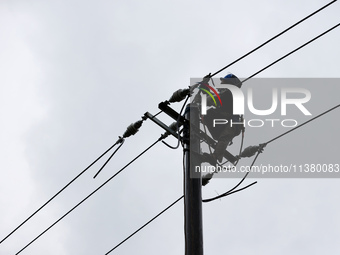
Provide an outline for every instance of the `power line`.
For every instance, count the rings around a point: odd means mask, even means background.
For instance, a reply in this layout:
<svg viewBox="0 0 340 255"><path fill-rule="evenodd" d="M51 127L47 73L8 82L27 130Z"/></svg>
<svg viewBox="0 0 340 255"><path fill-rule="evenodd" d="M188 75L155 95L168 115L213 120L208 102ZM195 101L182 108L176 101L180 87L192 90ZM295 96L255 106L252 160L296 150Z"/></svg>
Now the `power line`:
<svg viewBox="0 0 340 255"><path fill-rule="evenodd" d="M237 59L221 69L216 72L209 77L212 77L221 72L227 68L231 66L244 58L249 55L261 48L267 44L280 36L296 26L314 15L324 9L337 1L338 0L334 0L316 11L312 13L296 23L289 27L273 37L254 49Z"/></svg>
<svg viewBox="0 0 340 255"><path fill-rule="evenodd" d="M331 31L336 28L340 25L340 23L338 23L338 24L334 26L322 33L305 43L292 51L273 62L255 73L244 80L241 82L243 83L247 81L263 71L267 69L285 58L299 50ZM203 200L203 202L209 202L224 196L237 192L246 188L256 183L256 182L253 183L244 188L240 189L241 190L234 191L246 178L248 176L249 172L248 171L245 175L237 185L232 189L219 196L215 197L215 198ZM264 144L263 143L264 146L273 141L291 132L296 129L300 128L300 127L329 112L340 106L340 105L338 105L334 107L325 112L294 128L275 138ZM259 154L258 152L251 166L254 164Z"/></svg>
<svg viewBox="0 0 340 255"><path fill-rule="evenodd" d="M76 180L83 174L99 160L106 154L114 147L120 143L122 144L113 152L113 153L100 169L94 177L95 178L111 159L124 143L124 139L133 135L137 133L142 125L143 121L147 119L144 117L141 118L143 119L129 125L121 138L120 136L119 138L115 144L114 144L102 154L87 167L81 172L73 179L61 189L46 202L32 214L25 220L20 224L10 233L4 238L0 241L0 244L4 241L9 237L21 227L48 204L61 193ZM161 110L160 112L155 115L156 116L162 112Z"/></svg>
<svg viewBox="0 0 340 255"><path fill-rule="evenodd" d="M340 104L337 105L322 113L303 123L282 134L272 139L265 143L266 144L268 144L276 140L297 129L318 118L334 110L339 107L340 107Z"/></svg>
<svg viewBox="0 0 340 255"><path fill-rule="evenodd" d="M249 169L252 169L252 167L257 159L260 153L261 149L270 143L286 135L291 132L296 130L301 127L309 123L326 114L334 110L339 107L340 107L340 104L337 105L310 119L286 132L282 133L282 134L277 136L265 143L260 145L260 147ZM255 182L245 187L238 190L234 191L237 187L239 187L247 177L249 175L250 171L248 171L238 184L228 191L220 195L210 199L201 200L204 202L209 202L234 193L242 190L254 184L255 184Z"/></svg>
<svg viewBox="0 0 340 255"><path fill-rule="evenodd" d="M257 183L257 182L252 183L249 185L238 190L235 190L236 188L240 186L247 177L250 172L247 172L244 176L239 182L238 184L233 187L233 188L222 194L218 196L209 199L205 199L201 201L204 202L210 202L217 199L227 196L245 189ZM254 159L249 169L253 168L252 167L255 163L258 157L260 152L258 150L257 154Z"/></svg>
<svg viewBox="0 0 340 255"><path fill-rule="evenodd" d="M308 16L285 30L251 51L241 57L218 71L211 75L210 78L229 67L250 54L259 49L268 43L281 35L297 25L315 14L323 9L336 2L336 0L326 5ZM257 72L242 82L244 82L248 80L273 65L290 55L304 47L310 43L321 37L326 34L340 25L339 23L306 43L289 53L262 69ZM181 197L171 204L165 209L158 214L153 218L126 238L113 248L104 255L106 255L110 253L137 233L142 229L149 224L155 219L157 218L183 198L185 196L181 196ZM203 202L209 202L214 200L243 190L255 184L255 182L237 190L235 190L246 178L249 173L248 171L247 173L238 184L231 189L225 193L221 195L214 198L210 199L203 200ZM292 129L284 133L279 136L274 138L261 146L259 147L262 148L266 145L275 140L289 133L310 122L335 109L339 107L340 105L338 105L332 108ZM252 162L251 166L253 166L257 159L260 153L260 149Z"/></svg>
<svg viewBox="0 0 340 255"><path fill-rule="evenodd" d="M102 170L112 158L124 143L124 139L121 144L111 155L103 165L94 176L93 178L97 178L96 177Z"/></svg>
<svg viewBox="0 0 340 255"><path fill-rule="evenodd" d="M164 213L166 211L176 204L178 202L183 198L185 197L183 195L180 197L175 201L163 210L150 220L141 227L134 232L126 238L113 248L106 253L105 255L109 254L110 253L117 248L122 244L132 237L134 235L137 233L149 224L154 220Z"/></svg>
<svg viewBox="0 0 340 255"><path fill-rule="evenodd" d="M101 158L117 144L116 143L112 146L93 162L72 180L59 191L51 198L44 204L32 214L17 227L10 233L4 238L0 241L0 245L4 241L16 231L49 203L77 179L87 170ZM306 17L275 36L238 59L211 75L211 77L215 75L229 67L247 56L259 49L268 43L280 36L286 32L314 15L329 6L338 0L334 0ZM246 79L243 82L251 78L288 56L307 45L322 36L334 29L340 25L340 23L335 26L316 37L298 48L279 59L259 71ZM83 202L90 196L98 190L96 190L92 193L86 198L74 207L71 211L81 204ZM98 174L115 153L117 149L106 162L96 175ZM20 249L19 253L38 238L40 237L40 235L21 250ZM98 188L99 189L115 176L112 177ZM66 216L70 211L66 214L62 218ZM123 145L120 145L119 149Z"/></svg>
<svg viewBox="0 0 340 255"><path fill-rule="evenodd" d="M83 174L92 166L106 154L114 147L118 144L123 142L122 141L121 139L118 139L116 143L114 144L109 148L95 160L87 167L75 177L67 184L54 195L46 202L19 225L4 238L0 241L0 245L3 242L15 232L29 220L36 214L41 210L55 198L61 193L76 180Z"/></svg>
<svg viewBox="0 0 340 255"><path fill-rule="evenodd" d="M283 57L257 72L253 75L247 78L244 82L248 80L264 70L268 68L281 60L295 52L313 41L314 41L329 32L334 29L338 26L340 25L340 22L339 24L335 26L316 37L310 41L301 46L295 50L289 53ZM214 198L208 199L203 200L203 202L209 202L214 200L243 190L255 184L256 182L250 184L244 187L237 190L234 190L241 185L248 175L249 173L248 171L247 173L238 184L231 189L225 193L221 195ZM265 143L265 145L294 130L316 119L340 106L340 105L334 107L315 117L308 121L277 137ZM155 216L152 220L148 222L139 229L132 234L117 245L107 253L105 254L109 254L111 252L138 232L147 225L151 223L154 219L160 216L160 215L165 212L163 210L162 212ZM257 159L259 155L260 151L259 150L253 161L251 165L252 166L253 166ZM171 207L182 198L184 197L182 196L174 203L168 206L165 211Z"/></svg>
<svg viewBox="0 0 340 255"><path fill-rule="evenodd" d="M296 26L329 6L337 1L338 0L334 0L304 18L273 37L257 47L239 58L229 64L212 75L210 76L212 77L229 67L234 64L261 48L267 44L280 36ZM87 170L101 158L116 145L118 144L116 143L106 151L92 163L79 174L59 191L53 196L44 204L39 208L32 214L10 233L4 238L0 241L0 244L4 241L15 232L23 225L48 204L78 178ZM110 158L97 173L94 177L94 179L97 175L111 158L112 156ZM257 74L254 74L252 77ZM267 68L270 66L266 67Z"/></svg>
<svg viewBox="0 0 340 255"><path fill-rule="evenodd" d="M339 104L327 110L313 118L282 134L270 140L261 146L262 147L278 139L295 130L299 128L332 111L339 107L340 107L340 104ZM247 172L240 182L231 189L223 194L213 198L209 199L201 200L204 202L210 202L217 199L236 193L250 187L251 186L257 183L255 182L250 184L244 187L237 190L234 190L241 185L246 178L250 172ZM149 221L140 228L134 232L129 236L104 255L106 255L110 253L137 233L142 229L149 224L155 219L157 218L167 210L169 209L185 196L181 196L181 197L171 204L165 209L162 211ZM260 151L258 151L250 167L251 168L255 163L260 153Z"/></svg>
<svg viewBox="0 0 340 255"><path fill-rule="evenodd" d="M339 107L340 107L340 104L337 105L310 119L299 125L282 134L277 136L265 143L260 146L259 150L252 163L249 169L251 169L255 162L256 161L261 149L267 145L268 144L280 138L297 129L307 124L324 115L334 110ZM242 190L256 183L256 182L253 183L245 187L238 190L234 191L239 185L243 183L243 182L246 178L250 172L247 172L245 175L238 184L228 191L223 194L213 198L203 200L203 202L209 202L234 193Z"/></svg>
<svg viewBox="0 0 340 255"><path fill-rule="evenodd" d="M306 46L312 42L323 36L336 28L340 25L340 23L339 22L338 24L334 26L322 33L315 37L309 41L300 46L287 54L280 58L263 68L246 79L241 82L245 82L263 71L275 64L282 60L290 55Z"/></svg>
<svg viewBox="0 0 340 255"><path fill-rule="evenodd" d="M321 37L336 28L340 25L340 23L337 24L314 38L299 47L280 58L263 68L247 78L241 82L243 83L247 81L263 71L277 63L295 52L301 49L307 45ZM261 145L260 148L261 149L268 144L273 141L291 132L312 121L333 110L339 107L340 105L338 105L334 107L309 120L290 130L284 133L279 136L274 138L266 143ZM249 172L248 171L245 175L237 185L230 190L221 195L218 196L210 199L206 199L202 201L205 202L209 202L214 200L234 193L242 190L256 183L256 182L253 183L239 190L234 191L246 178L248 176ZM255 162L259 154L259 151L251 165L252 167Z"/></svg>
<svg viewBox="0 0 340 255"><path fill-rule="evenodd" d="M262 148L266 145L276 140L297 129L307 124L328 113L334 110L339 107L340 107L340 104L337 105L325 111L318 115L290 130L280 135L275 137L262 145L256 155L250 167L251 168L255 163L260 153L261 148ZM149 224L155 219L159 217L162 214L169 209L185 196L181 196L181 197L167 207L153 218L122 241L108 252L104 255L106 255L110 253L137 233L142 229ZM245 189L255 184L256 182L250 184L244 187L237 190L234 190L237 188L241 185L246 178L250 172L247 172L245 176L242 178L240 182L231 189L228 191L220 195L213 198L201 200L204 202L210 202L217 199L236 193Z"/></svg>
<svg viewBox="0 0 340 255"><path fill-rule="evenodd" d="M162 135L158 140L149 147L134 159L119 171L100 186L84 199L69 211L65 214L49 227L34 239L17 253L18 254L26 248L56 224L82 203L86 200L106 184L112 179L129 165L135 160L143 154L149 149L164 138ZM291 52L280 58L264 68L254 74L242 82L244 82L248 80L264 70L275 64L281 60L299 50L305 46L326 34L340 25L340 23L338 23L338 24L329 29L301 46ZM239 190L234 191L244 180L247 176L249 172L248 172L242 180L234 188L223 194L217 197L212 199L207 199L210 201L230 194L235 193L248 187L256 183L251 184L246 187L242 188ZM340 106L339 104L338 106L334 107L331 109L315 117L307 122L302 124L286 133L281 135L280 137L302 126L315 119ZM258 153L255 158L255 159L252 164L253 165L258 157L259 153ZM266 144L279 138L278 136L270 141L266 143ZM208 200L203 200L204 202Z"/></svg>
<svg viewBox="0 0 340 255"><path fill-rule="evenodd" d="M20 253L24 250L39 238L55 225L70 213L94 194L120 173L131 164L155 145L160 141L166 137L167 137L167 134L164 134L152 144L137 156L133 159L116 173L107 180L92 192L87 196L71 209L56 221L47 228L36 237L20 250L16 253L16 255Z"/></svg>

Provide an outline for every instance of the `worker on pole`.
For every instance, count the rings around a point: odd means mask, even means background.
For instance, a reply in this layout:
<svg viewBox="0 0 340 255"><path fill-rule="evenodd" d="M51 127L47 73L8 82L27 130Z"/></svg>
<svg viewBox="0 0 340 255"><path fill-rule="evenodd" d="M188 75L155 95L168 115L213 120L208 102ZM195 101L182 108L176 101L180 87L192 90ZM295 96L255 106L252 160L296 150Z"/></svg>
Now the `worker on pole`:
<svg viewBox="0 0 340 255"><path fill-rule="evenodd" d="M210 93L206 103L208 108L206 115L201 116L202 123L206 125L213 139L217 142L216 147L212 154L205 153L201 156L202 162L206 162L214 166L219 162L222 162L224 153L227 148L232 142L233 138L239 135L244 128L243 123L243 116L233 114L233 96L229 89L217 89L218 91L214 96ZM231 84L241 89L242 83L234 74L229 74L224 77L220 78L221 84ZM215 119L221 119L226 120L227 123L223 125L213 125ZM200 87L209 83L209 77L205 77L201 83ZM199 96L198 92L193 101L195 103L200 104ZM216 102L220 101L220 104L216 104ZM206 86L212 89L212 87ZM204 88L203 91L207 91Z"/></svg>

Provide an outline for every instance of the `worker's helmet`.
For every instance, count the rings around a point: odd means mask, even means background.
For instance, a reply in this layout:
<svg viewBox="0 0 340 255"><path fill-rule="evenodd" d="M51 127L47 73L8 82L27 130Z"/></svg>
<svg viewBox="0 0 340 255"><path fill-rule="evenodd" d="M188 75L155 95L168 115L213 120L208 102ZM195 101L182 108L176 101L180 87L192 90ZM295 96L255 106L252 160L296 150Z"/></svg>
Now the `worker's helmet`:
<svg viewBox="0 0 340 255"><path fill-rule="evenodd" d="M221 82L221 84L229 84L234 85L240 88L241 88L242 84L242 83L238 78L238 77L233 74L227 74L229 75L224 76L226 77L220 78Z"/></svg>

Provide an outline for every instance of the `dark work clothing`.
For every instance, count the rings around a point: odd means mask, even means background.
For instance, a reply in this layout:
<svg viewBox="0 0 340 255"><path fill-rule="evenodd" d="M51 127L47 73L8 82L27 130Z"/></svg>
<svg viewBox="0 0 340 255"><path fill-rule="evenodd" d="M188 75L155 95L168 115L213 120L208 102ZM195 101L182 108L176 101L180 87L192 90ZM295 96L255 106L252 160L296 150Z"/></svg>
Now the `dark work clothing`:
<svg viewBox="0 0 340 255"><path fill-rule="evenodd" d="M217 97L217 96L214 97L217 104L217 108L216 108L220 113L225 115L226 114L232 115L233 113L233 97L231 92L227 89L224 92L219 94L220 97L222 102L222 106ZM207 101L207 105L216 107L215 106L213 99L210 97L208 97Z"/></svg>
<svg viewBox="0 0 340 255"><path fill-rule="evenodd" d="M203 121L207 126L209 131L214 139L217 140L217 144L215 150L213 154L218 161L222 161L224 152L229 144L235 136L239 135L241 131L241 125L230 125L231 120L232 118L234 122L238 122L233 114L233 99L232 94L227 88L224 92L219 94L222 102L222 106L217 97L215 97L217 105L217 108L210 108L205 116L203 116ZM229 122L225 124L213 125L215 119L219 119L224 120ZM211 98L207 98L207 106L216 106Z"/></svg>
<svg viewBox="0 0 340 255"><path fill-rule="evenodd" d="M224 113L231 115L233 114L233 100L232 93L227 89L222 93L221 92L220 97L222 102L222 106L218 107L218 111L219 110Z"/></svg>

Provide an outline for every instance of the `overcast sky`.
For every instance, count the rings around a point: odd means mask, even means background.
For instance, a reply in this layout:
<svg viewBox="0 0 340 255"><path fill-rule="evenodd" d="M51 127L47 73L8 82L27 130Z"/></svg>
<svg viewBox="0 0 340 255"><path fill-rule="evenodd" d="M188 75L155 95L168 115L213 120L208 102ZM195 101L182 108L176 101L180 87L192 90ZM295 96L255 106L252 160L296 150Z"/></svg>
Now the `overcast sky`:
<svg viewBox="0 0 340 255"><path fill-rule="evenodd" d="M0 5L0 109L1 122L0 143L0 240L4 237L116 141L130 123L137 121L147 111L156 114L158 103L168 99L175 90L188 87L191 77L202 77L221 68L327 3L320 0L200 1L129 1L41 1L1 0ZM204 243L205 254L336 254L340 252L339 238L340 232L339 206L336 202L339 194L339 179L257 179L258 184L240 193L203 205ZM104 254L183 194L182 183L182 149L172 150L159 143L25 250L21 254L81 255ZM150 121L146 121L137 135L128 139L112 160L96 179L92 178L105 160L98 163L26 224L0 245L0 255L14 254L87 195L157 139L164 131ZM300 162L311 164L339 164L339 109L328 115L268 145L257 164L290 164ZM340 29L338 28L257 76L263 78L339 78L340 52ZM219 75L223 76L229 72L245 78L339 22L340 3L336 3ZM184 254L183 200L117 249L111 254ZM339 103L340 88L322 83L310 87L312 98L308 106L313 116ZM281 128L273 130L248 128L246 132L245 146L262 143L285 130ZM203 190L203 197L210 197L230 189L237 180L219 178L211 181ZM299 112L290 116L301 122L308 119ZM234 153L238 152L239 141L238 137L230 150ZM163 114L158 117L168 124L174 122ZM253 88L260 101L266 96ZM171 107L179 111L182 106L179 102ZM177 140L170 138L166 141L175 146ZM252 86L250 82L243 86L245 92ZM249 165L252 159L245 159L242 164Z"/></svg>

